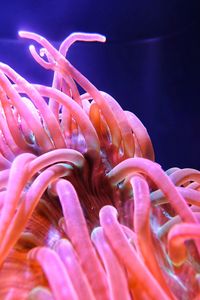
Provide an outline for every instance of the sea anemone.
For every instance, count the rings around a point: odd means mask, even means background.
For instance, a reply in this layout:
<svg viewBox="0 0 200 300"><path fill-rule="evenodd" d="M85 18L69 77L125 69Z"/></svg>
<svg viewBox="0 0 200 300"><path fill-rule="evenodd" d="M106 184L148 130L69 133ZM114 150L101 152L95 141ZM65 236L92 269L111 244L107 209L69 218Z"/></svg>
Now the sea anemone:
<svg viewBox="0 0 200 300"><path fill-rule="evenodd" d="M164 172L160 165L155 162L153 146L146 129L138 118L133 113L123 110L112 96L99 90L65 58L69 48L75 41L105 41L105 37L97 34L74 33L65 39L57 50L43 37L35 33L19 31L20 37L34 40L42 47L38 53L32 44L29 49L35 60L44 68L54 72L52 87L30 83L7 65L0 63L0 99L1 103L0 124L0 287L0 299L26 299L61 300L68 299L97 300L183 299L200 299L199 277L200 231L200 174L199 170L172 168Z"/></svg>

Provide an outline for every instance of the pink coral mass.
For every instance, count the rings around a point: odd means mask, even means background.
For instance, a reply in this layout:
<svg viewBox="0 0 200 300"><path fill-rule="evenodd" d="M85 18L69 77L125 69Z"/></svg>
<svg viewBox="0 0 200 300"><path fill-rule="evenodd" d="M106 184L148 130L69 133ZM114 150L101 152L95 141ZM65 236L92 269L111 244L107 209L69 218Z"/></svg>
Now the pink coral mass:
<svg viewBox="0 0 200 300"><path fill-rule="evenodd" d="M70 63L65 57L70 46L76 41L105 42L105 37L98 34L74 33L65 39L57 51L46 39L35 33L20 31L19 36L38 42L41 47L39 54L33 45L29 47L31 55L41 66L54 72L52 86L46 86L30 83L7 65L0 63L0 220L0 299L59 300L71 299L90 300L139 300L200 299L199 271L200 235L200 174L199 170L173 168L164 172L154 160L154 150L146 129L138 118L132 113L124 111L117 102L108 94L99 90ZM84 94L79 94L79 86L84 90Z"/></svg>

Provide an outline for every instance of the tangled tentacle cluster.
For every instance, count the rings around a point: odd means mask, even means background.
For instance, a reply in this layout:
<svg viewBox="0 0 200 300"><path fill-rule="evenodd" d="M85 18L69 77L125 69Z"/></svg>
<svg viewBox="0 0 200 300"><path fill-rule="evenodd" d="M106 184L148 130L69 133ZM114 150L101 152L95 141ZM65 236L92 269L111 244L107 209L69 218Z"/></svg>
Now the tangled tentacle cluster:
<svg viewBox="0 0 200 300"><path fill-rule="evenodd" d="M154 153L151 141L145 127L133 113L124 111L116 101L107 93L100 91L71 64L65 57L70 46L76 41L105 41L105 37L97 34L74 33L64 40L58 51L44 38L34 33L26 32L19 32L20 36L38 42L41 47L39 54L31 44L30 51L35 60L43 67L54 72L53 82L51 87L30 83L7 65L0 63L0 220L0 299L51 299L62 300L67 299L98 300L161 299L200 299L199 279L200 229L200 172L196 170L173 168L165 172L161 168L154 160ZM79 86L86 92L80 95Z"/></svg>

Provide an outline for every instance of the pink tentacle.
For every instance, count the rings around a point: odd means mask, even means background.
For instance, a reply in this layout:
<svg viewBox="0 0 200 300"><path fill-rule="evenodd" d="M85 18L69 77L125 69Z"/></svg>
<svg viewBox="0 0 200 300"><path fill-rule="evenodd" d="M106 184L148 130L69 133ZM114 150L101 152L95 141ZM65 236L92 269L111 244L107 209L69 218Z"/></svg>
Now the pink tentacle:
<svg viewBox="0 0 200 300"><path fill-rule="evenodd" d="M39 248L35 248L29 252L28 257L29 259L33 259L38 261L42 268L50 284L55 300L64 300L69 299L74 300L78 300L78 297L76 292L73 287L72 283L59 256L56 253L56 252L46 247L37 247ZM49 264L49 261L51 261L51 264Z"/></svg>
<svg viewBox="0 0 200 300"><path fill-rule="evenodd" d="M42 287L37 287L33 289L28 295L27 300L55 300L55 299L52 294L49 290L49 289Z"/></svg>
<svg viewBox="0 0 200 300"><path fill-rule="evenodd" d="M72 44L78 41L97 42L105 42L106 38L103 36L99 34L82 33L76 32L78 33L73 33L66 38L61 44L59 50L59 51L64 57L66 56L68 51ZM77 103L82 106L82 104L80 100L80 96L77 88L76 85L73 80L70 76L67 77L70 79L70 85L72 89L72 93L73 97ZM53 87L56 87L56 81L57 71L54 76Z"/></svg>
<svg viewBox="0 0 200 300"><path fill-rule="evenodd" d="M182 265L185 261L187 257L187 253L185 244L183 243L187 240L191 239L200 238L200 224L195 224L186 223L182 224L178 224L173 226L169 232L168 237L168 247L169 255L174 265L178 266Z"/></svg>
<svg viewBox="0 0 200 300"><path fill-rule="evenodd" d="M0 83L6 93L13 104L17 109L20 115L24 118L36 137L36 139L38 143L44 151L48 151L52 148L52 144L47 134L42 126L42 125L29 110L29 109L21 99L20 95L17 93L14 87L3 73L0 70Z"/></svg>
<svg viewBox="0 0 200 300"><path fill-rule="evenodd" d="M111 182L111 183L115 185L124 179L128 175L138 172L146 175L153 180L153 181L163 192L169 200L170 203L177 213L179 214L183 221L193 223L198 223L198 221L188 206L185 200L180 193L179 193L174 185L167 175L164 172L158 164L146 159L142 158L130 158L120 163L110 171L107 175ZM196 241L195 243L197 247L199 255L200 253L200 242Z"/></svg>
<svg viewBox="0 0 200 300"><path fill-rule="evenodd" d="M100 227L93 229L92 236L92 240L94 243L103 262L103 264L106 270L108 281L110 295L109 299L112 300L130 300L130 294L128 288L127 282L127 278L123 269L119 261L113 252L111 248L104 235L103 231L104 230Z"/></svg>
<svg viewBox="0 0 200 300"><path fill-rule="evenodd" d="M3 135L5 140L6 145L8 149L8 153L5 153L4 157L9 157L11 161L14 157L19 154L22 153L22 149L18 147L14 140L12 135L9 129L7 121L5 117L4 118L2 114L0 114L0 125L2 132Z"/></svg>
<svg viewBox="0 0 200 300"><path fill-rule="evenodd" d="M71 34L62 42L59 50L62 55L66 56L67 53L72 44L78 41L96 42L104 42L106 41L106 37L100 34L86 33L78 32L76 32Z"/></svg>
<svg viewBox="0 0 200 300"><path fill-rule="evenodd" d="M30 175L28 176L32 176L37 172L46 167L55 163L64 162L64 163L68 162L74 164L76 167L81 168L83 167L85 160L82 154L79 152L75 150L71 149L58 149L51 151L42 155L38 157L30 163L29 167Z"/></svg>
<svg viewBox="0 0 200 300"><path fill-rule="evenodd" d="M63 262L71 280L74 287L80 300L95 300L95 297L93 293L90 285L85 274L84 273L81 267L74 249L69 241L65 239L62 239L57 242L56 243L54 247L59 256Z"/></svg>
<svg viewBox="0 0 200 300"><path fill-rule="evenodd" d="M105 275L99 260L93 247L90 239L87 227L79 201L76 193L71 183L65 180L59 180L56 185L56 189L62 206L63 213L65 218L67 229L67 233L79 257L81 265L83 269L86 274L95 295L97 299L108 299L108 293L106 284L105 279ZM98 278L98 283L96 279L96 278Z"/></svg>
<svg viewBox="0 0 200 300"><path fill-rule="evenodd" d="M143 157L151 160L154 161L155 159L154 151L152 143L148 133L146 129L140 120L132 113L128 111L125 111L125 115L126 114L135 137L138 143Z"/></svg>
<svg viewBox="0 0 200 300"><path fill-rule="evenodd" d="M7 186L9 176L10 172L10 169L5 169L7 170L2 170L0 173L0 189L5 189Z"/></svg>
<svg viewBox="0 0 200 300"><path fill-rule="evenodd" d="M0 246L0 266L7 256L10 250L15 244L19 238L20 234L24 229L28 220L32 214L40 199L42 195L50 184L54 181L60 177L68 175L69 171L68 166L58 164L50 167L39 175L32 184L28 191L24 196L18 209L13 219L7 227L6 233L3 237Z"/></svg>
<svg viewBox="0 0 200 300"><path fill-rule="evenodd" d="M93 156L95 160L98 159L100 148L98 137L95 130L88 117L83 111L80 106L69 97L61 92L55 89L38 85L35 85L35 86L43 96L53 97L57 101L70 110L72 116L73 116L80 127L81 131L85 138L87 147L87 151Z"/></svg>
<svg viewBox="0 0 200 300"><path fill-rule="evenodd" d="M59 90L63 90L63 81L67 83L71 89L74 100L81 105L80 96L79 92L73 79L69 76L62 77L58 70L56 66L58 64L54 61L48 62L43 59L36 51L34 46L30 44L29 49L33 57L36 61L39 64L44 68L46 69L55 71L52 86L53 87ZM51 110L55 116L57 120L58 122L59 120L58 116L59 110L59 106L57 102L50 98L49 101L49 106Z"/></svg>
<svg viewBox="0 0 200 300"><path fill-rule="evenodd" d="M140 258L136 253L133 247L129 244L127 239L124 234L117 220L117 212L115 208L110 206L104 206L100 211L100 223L104 230L105 234L108 239L110 244L117 256L123 263L130 274L131 278L131 287L137 300L138 299L143 299L142 296L146 298L148 294L149 299L166 299L170 299L165 293L158 283L143 263Z"/></svg>
<svg viewBox="0 0 200 300"><path fill-rule="evenodd" d="M200 206L200 191L194 190L190 188L178 187L176 187L177 191L182 195L187 202L188 203L193 205ZM151 200L153 205L158 205L165 204L169 202L165 195L159 190L156 191L151 193Z"/></svg>
<svg viewBox="0 0 200 300"><path fill-rule="evenodd" d="M141 173L147 176L152 179L155 183L162 191L166 196L171 204L184 221L193 222L197 222L182 196L180 194L169 178L161 168L160 165L149 160L142 158L130 158L120 163L109 172L107 176L110 180L111 184L116 185L121 181L128 175L129 176L134 173Z"/></svg>
<svg viewBox="0 0 200 300"><path fill-rule="evenodd" d="M58 64L58 69L61 69L64 75L70 75L84 90L88 92L101 108L102 112L105 117L106 121L108 124L111 131L112 141L113 144L118 148L120 144L120 131L115 129L119 127L118 126L113 116L113 113L109 106L106 102L104 98L95 86L84 76L67 61L61 53L54 48L47 40L39 35L35 34L36 33L20 31L19 33L20 37L22 37L35 40L36 41L44 47L57 62Z"/></svg>
<svg viewBox="0 0 200 300"><path fill-rule="evenodd" d="M11 110L11 106L7 97L6 96L5 92L1 91L0 94L1 98L1 102L3 110L5 117L5 122L7 123L7 127L5 123L5 125L10 133L6 138L7 140L8 138L8 143L12 150L12 147L16 148L18 152L18 149L21 149L21 151L28 151L30 148L24 139L21 132L20 133L19 125L14 116L14 113L12 108ZM13 141L11 140L12 138L13 140ZM10 136L11 134L11 138ZM14 140L14 144L13 142Z"/></svg>
<svg viewBox="0 0 200 300"><path fill-rule="evenodd" d="M0 63L0 69L4 71L7 76L18 85L22 90L22 92L25 92L30 98L36 107L39 109L40 113L44 120L46 124L51 137L54 143L56 148L62 148L66 146L65 143L64 139L61 132L58 121L56 120L54 115L49 108L47 104L32 84L31 84L7 65L2 63Z"/></svg>
<svg viewBox="0 0 200 300"><path fill-rule="evenodd" d="M159 264L155 255L156 249L153 244L152 235L150 227L150 201L149 188L147 183L145 179L140 175L134 175L130 181L133 189L134 199L134 229L137 236L137 241L136 246L138 251L141 255L145 263L158 282L168 295L169 297L173 298L168 286L163 275Z"/></svg>
<svg viewBox="0 0 200 300"><path fill-rule="evenodd" d="M187 168L183 169L181 169L174 172L170 175L169 176L173 183L178 186L185 184L191 181L195 181L199 183L200 183L200 172L198 170Z"/></svg>
<svg viewBox="0 0 200 300"><path fill-rule="evenodd" d="M7 233L6 233L10 223L14 215L19 201L22 188L27 184L26 176L28 171L28 164L35 156L32 154L22 154L16 158L12 164L11 170L10 171L8 183L7 188L7 192L4 199L4 204L1 211L0 222L0 244L1 244L3 240Z"/></svg>
<svg viewBox="0 0 200 300"><path fill-rule="evenodd" d="M14 157L14 155L10 148L7 144L4 136L2 132L1 131L0 129L0 155L4 157L9 161L12 161Z"/></svg>

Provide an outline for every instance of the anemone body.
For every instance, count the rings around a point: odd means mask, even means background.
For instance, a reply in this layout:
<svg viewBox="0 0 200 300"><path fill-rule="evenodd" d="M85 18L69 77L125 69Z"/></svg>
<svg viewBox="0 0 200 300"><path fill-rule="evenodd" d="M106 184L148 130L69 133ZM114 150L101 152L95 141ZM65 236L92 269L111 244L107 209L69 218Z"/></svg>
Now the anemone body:
<svg viewBox="0 0 200 300"><path fill-rule="evenodd" d="M99 90L72 65L65 57L70 46L76 41L105 41L105 37L97 34L75 33L66 38L57 51L45 38L34 33L26 32L18 32L21 37L34 40L42 47L38 54L34 46L30 46L30 51L35 60L43 67L53 72L54 76L51 87L30 83L7 65L0 63L0 226L0 299L38 299L49 300L80 299L99 300L196 299L200 298L199 282L200 222L200 174L199 170L173 168L165 172L155 161L153 146L146 129L141 122L133 113L124 111L112 96ZM86 93L79 94L80 86Z"/></svg>

